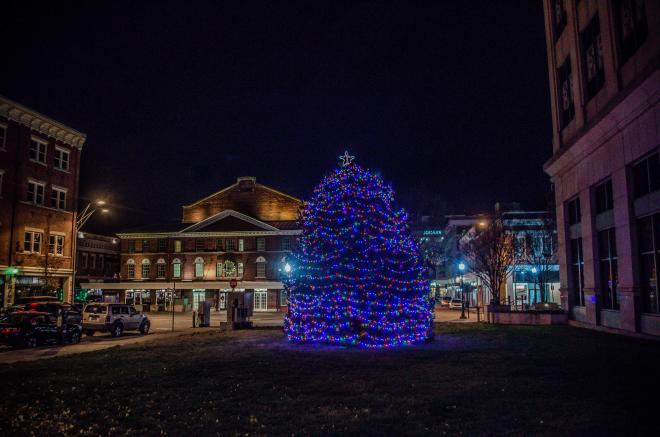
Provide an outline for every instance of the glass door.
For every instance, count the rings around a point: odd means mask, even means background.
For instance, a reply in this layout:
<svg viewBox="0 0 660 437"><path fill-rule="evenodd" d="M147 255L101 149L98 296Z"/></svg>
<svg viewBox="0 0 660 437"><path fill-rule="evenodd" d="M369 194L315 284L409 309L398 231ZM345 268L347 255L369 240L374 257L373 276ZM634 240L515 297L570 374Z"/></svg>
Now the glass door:
<svg viewBox="0 0 660 437"><path fill-rule="evenodd" d="M267 310L267 291L263 290L255 290L254 295L254 310L257 311L263 311Z"/></svg>

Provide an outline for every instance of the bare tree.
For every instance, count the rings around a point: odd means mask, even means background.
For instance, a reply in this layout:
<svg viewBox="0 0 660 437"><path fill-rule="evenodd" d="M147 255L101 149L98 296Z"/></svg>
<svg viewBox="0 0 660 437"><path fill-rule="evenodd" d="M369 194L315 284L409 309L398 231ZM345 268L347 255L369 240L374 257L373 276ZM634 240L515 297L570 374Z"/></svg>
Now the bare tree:
<svg viewBox="0 0 660 437"><path fill-rule="evenodd" d="M500 291L512 272L515 260L515 254L512 235L506 232L501 217L495 217L482 225L475 227L462 239L461 250L469 263L469 267L474 273L491 292L491 302L497 304L501 303Z"/></svg>

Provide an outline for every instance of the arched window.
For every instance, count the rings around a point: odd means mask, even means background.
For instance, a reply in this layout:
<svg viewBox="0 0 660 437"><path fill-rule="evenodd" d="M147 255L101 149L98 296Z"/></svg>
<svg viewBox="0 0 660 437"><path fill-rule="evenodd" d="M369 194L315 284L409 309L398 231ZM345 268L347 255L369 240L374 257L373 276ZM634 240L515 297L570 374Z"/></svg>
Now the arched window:
<svg viewBox="0 0 660 437"><path fill-rule="evenodd" d="M166 263L164 259L160 257L157 261L157 277L160 278L165 278L166 274Z"/></svg>
<svg viewBox="0 0 660 437"><path fill-rule="evenodd" d="M181 276L181 260L177 258L176 258L172 260L173 268L173 272L172 274L173 278L180 278Z"/></svg>
<svg viewBox="0 0 660 437"><path fill-rule="evenodd" d="M227 260L224 264L224 276L227 277L235 277L236 275L236 269L235 264L233 261Z"/></svg>
<svg viewBox="0 0 660 437"><path fill-rule="evenodd" d="M142 261L141 272L141 276L144 280L149 278L150 270L150 260L148 259L143 259Z"/></svg>
<svg viewBox="0 0 660 437"><path fill-rule="evenodd" d="M256 259L256 277L259 278L265 278L266 276L266 259L261 256Z"/></svg>
<svg viewBox="0 0 660 437"><path fill-rule="evenodd" d="M203 278L204 274L204 262L203 258L199 257L197 257L194 262L195 268L195 277L199 278Z"/></svg>
<svg viewBox="0 0 660 437"><path fill-rule="evenodd" d="M129 279L133 279L135 276L135 261L132 259L128 259L126 263L127 265L127 276Z"/></svg>

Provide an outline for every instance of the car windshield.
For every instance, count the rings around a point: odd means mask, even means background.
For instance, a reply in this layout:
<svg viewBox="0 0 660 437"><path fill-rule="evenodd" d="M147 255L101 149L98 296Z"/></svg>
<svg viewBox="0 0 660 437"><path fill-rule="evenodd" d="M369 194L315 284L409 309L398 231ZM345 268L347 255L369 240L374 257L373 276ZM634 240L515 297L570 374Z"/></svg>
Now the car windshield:
<svg viewBox="0 0 660 437"><path fill-rule="evenodd" d="M457 299L455 299L451 301L453 302L451 303L461 303L461 300Z"/></svg>
<svg viewBox="0 0 660 437"><path fill-rule="evenodd" d="M93 313L97 314L102 313L106 313L108 308L104 305L87 305L84 310L85 313Z"/></svg>

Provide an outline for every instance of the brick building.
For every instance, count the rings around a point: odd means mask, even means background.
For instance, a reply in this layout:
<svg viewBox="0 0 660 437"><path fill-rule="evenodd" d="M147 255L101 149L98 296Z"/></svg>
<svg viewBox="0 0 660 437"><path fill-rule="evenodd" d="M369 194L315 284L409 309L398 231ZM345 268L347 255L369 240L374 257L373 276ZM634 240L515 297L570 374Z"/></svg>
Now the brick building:
<svg viewBox="0 0 660 437"><path fill-rule="evenodd" d="M3 307L10 305L18 298L34 295L49 294L62 297L66 302L71 300L72 288L75 212L78 189L80 153L87 136L0 95L0 289Z"/></svg>
<svg viewBox="0 0 660 437"><path fill-rule="evenodd" d="M660 138L660 2L648 0L544 0L544 7L553 128L553 156L544 166L555 186L562 305L573 319L590 326L599 326L626 331L660 335L660 305L657 274L660 263L660 161L658 155Z"/></svg>
<svg viewBox="0 0 660 437"><path fill-rule="evenodd" d="M78 232L76 252L77 259L75 280L76 284L76 290L73 300L83 302L90 300L103 300L110 302L118 301L116 293L109 293L104 300L102 284L108 282L118 282L120 270L120 246L118 237L100 235L84 232ZM82 289L80 283L90 284L90 288Z"/></svg>
<svg viewBox="0 0 660 437"><path fill-rule="evenodd" d="M192 204L183 207L181 224L148 227L142 230L117 234L120 240L121 260L120 283L103 285L104 294L116 292L119 301L133 304L143 311L169 311L172 303L172 289L181 290L175 303L174 311L187 311L197 309L199 301L208 301L217 309L226 309L231 279L238 281L235 291L252 292L255 311L279 311L286 307L287 298L280 280L287 257L296 243L296 236L300 234L297 222L301 203L298 199L257 183L255 177L240 177L236 183ZM82 283L82 288L92 288L92 284Z"/></svg>

